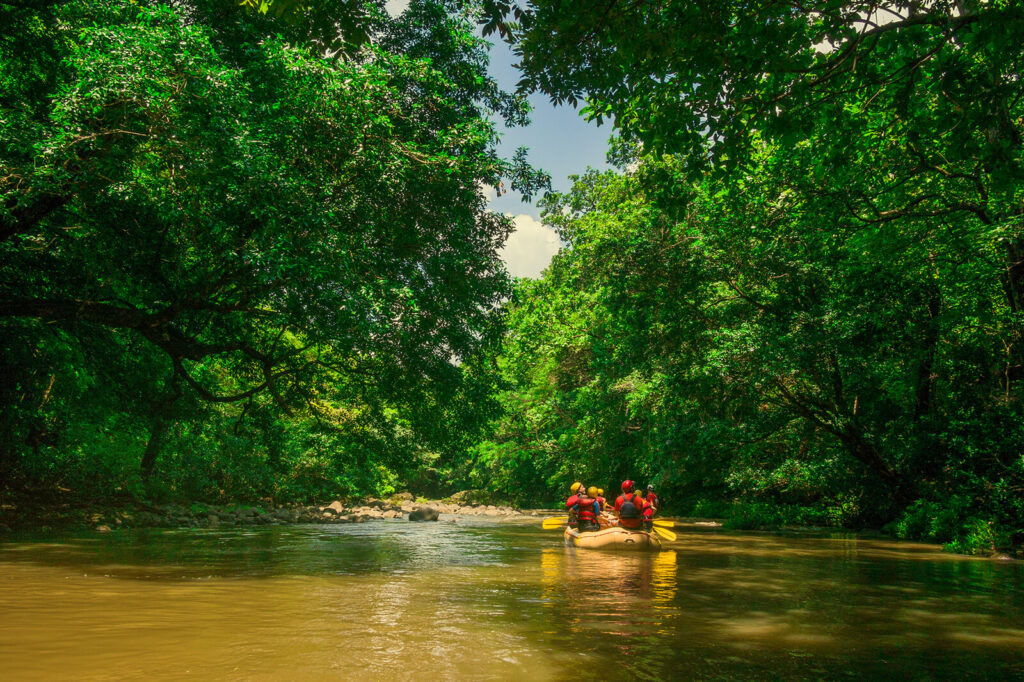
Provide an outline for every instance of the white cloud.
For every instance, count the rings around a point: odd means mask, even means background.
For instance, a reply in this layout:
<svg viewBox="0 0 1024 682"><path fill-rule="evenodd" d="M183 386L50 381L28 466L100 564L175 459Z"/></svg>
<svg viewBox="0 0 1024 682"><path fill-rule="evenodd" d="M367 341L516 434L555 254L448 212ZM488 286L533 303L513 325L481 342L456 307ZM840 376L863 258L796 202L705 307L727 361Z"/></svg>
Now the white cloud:
<svg viewBox="0 0 1024 682"><path fill-rule="evenodd" d="M556 232L528 214L521 214L514 217L515 230L508 239L500 254L512 276L537 278L550 263L553 256L559 251L561 244Z"/></svg>
<svg viewBox="0 0 1024 682"><path fill-rule="evenodd" d="M478 193L488 204L496 199L497 195L497 191L494 187L481 183L477 183L477 189Z"/></svg>
<svg viewBox="0 0 1024 682"><path fill-rule="evenodd" d="M393 17L397 17L407 9L409 5L409 0L387 0L385 7L387 12Z"/></svg>
<svg viewBox="0 0 1024 682"><path fill-rule="evenodd" d="M852 25L859 32L863 32L898 21L903 21L911 17L900 12L902 8L884 7L875 8L867 12L860 12ZM834 52L839 49L842 43L831 43L826 39L812 46L815 51L824 54ZM952 10L952 16L960 16L960 11L957 7ZM809 14L809 19L816 19L821 15L813 12ZM927 0L924 6L929 7L934 4L934 0Z"/></svg>

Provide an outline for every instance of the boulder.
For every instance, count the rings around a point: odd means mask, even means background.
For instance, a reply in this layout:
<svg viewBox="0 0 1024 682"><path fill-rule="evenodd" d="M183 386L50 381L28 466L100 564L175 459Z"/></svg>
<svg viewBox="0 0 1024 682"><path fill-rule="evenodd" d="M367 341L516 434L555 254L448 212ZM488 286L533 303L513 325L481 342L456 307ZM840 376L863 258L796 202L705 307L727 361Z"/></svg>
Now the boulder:
<svg viewBox="0 0 1024 682"><path fill-rule="evenodd" d="M340 514L343 512L344 508L341 502L335 499L327 508L332 509L335 513Z"/></svg>
<svg viewBox="0 0 1024 682"><path fill-rule="evenodd" d="M494 494L483 490L465 490L454 494L448 499L463 506L472 505L485 505L494 502Z"/></svg>
<svg viewBox="0 0 1024 682"><path fill-rule="evenodd" d="M398 493L392 496L392 501L397 503L406 502L412 502L416 499L411 493L407 492L401 492L403 493Z"/></svg>
<svg viewBox="0 0 1024 682"><path fill-rule="evenodd" d="M439 517L439 514L437 510L431 507L420 507L409 513L409 521L437 521Z"/></svg>

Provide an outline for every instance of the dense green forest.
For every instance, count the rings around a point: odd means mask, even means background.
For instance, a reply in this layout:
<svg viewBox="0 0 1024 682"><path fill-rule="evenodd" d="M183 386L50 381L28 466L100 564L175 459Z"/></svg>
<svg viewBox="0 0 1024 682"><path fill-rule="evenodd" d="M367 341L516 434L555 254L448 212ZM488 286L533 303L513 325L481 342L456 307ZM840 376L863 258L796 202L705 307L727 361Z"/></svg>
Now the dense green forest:
<svg viewBox="0 0 1024 682"><path fill-rule="evenodd" d="M654 484L675 513L724 516L741 528L791 523L890 528L898 537L940 540L961 551L984 552L1024 541L1024 139L1024 5L1013 1L813 2L415 1L396 19L379 2L81 1L56 3L0 1L0 193L0 406L0 472L8 489L64 488L81 494L224 499L384 494L403 488L434 495L476 487L525 505L552 504L575 478L609 487L625 476ZM497 124L525 125L530 92L540 92L615 131L607 153L618 171L581 171L569 193L544 193L548 179L518 151L510 160L499 156ZM482 186L541 196L543 216L565 245L541 279L511 281L497 255L512 221L487 209ZM503 93L488 74L486 40L507 40L520 59L520 93Z"/></svg>
<svg viewBox="0 0 1024 682"><path fill-rule="evenodd" d="M512 287L496 252L511 230L511 220L487 211L480 187L501 185L529 194L546 186L546 178L517 157L502 160L496 153L496 119L515 125L527 122L524 98L501 92L486 72L487 48L458 3L416 2L395 21L380 2L286 3L248 7L229 0L170 3L86 0L2 4L2 188L4 204L0 273L3 383L0 464L8 485L55 485L87 493L302 497L383 492L444 456L463 452L497 405L472 378L475 355L497 338L493 312Z"/></svg>

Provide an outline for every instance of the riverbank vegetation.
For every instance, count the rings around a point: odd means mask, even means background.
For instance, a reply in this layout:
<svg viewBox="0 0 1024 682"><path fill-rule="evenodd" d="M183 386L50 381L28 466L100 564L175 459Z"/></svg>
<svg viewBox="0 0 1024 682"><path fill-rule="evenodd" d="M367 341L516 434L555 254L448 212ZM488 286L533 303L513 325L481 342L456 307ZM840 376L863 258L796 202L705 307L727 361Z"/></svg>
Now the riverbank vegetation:
<svg viewBox="0 0 1024 682"><path fill-rule="evenodd" d="M1022 55L1010 45L1024 33L1024 7L1005 2L769 3L605 3L605 11L538 0L516 7L498 1L493 28L517 45L527 85L559 101L584 102L584 116L615 121L621 142L613 152L621 172L583 174L568 195L547 198L544 216L567 244L542 281L521 284L510 310L510 332L498 362L513 388L503 395L507 411L492 439L477 448L481 464L514 490L552 472L600 481L634 477L659 483L663 497L689 507L731 514L735 524L753 526L791 521L855 526L888 524L898 536L935 539L972 552L1021 541L1024 506L1024 235L1021 206Z"/></svg>
<svg viewBox="0 0 1024 682"><path fill-rule="evenodd" d="M220 0L172 3L85 0L71 3L4 3L3 10L2 237L0 321L3 331L0 468L8 485L54 484L90 494L125 492L193 498L266 496L305 499L347 492L387 491L399 474L412 481L435 458L464 448L493 403L473 384L473 354L496 339L492 310L510 294L510 281L496 253L511 229L511 219L487 211L482 186L503 186L528 195L546 186L546 177L526 165L522 153L505 160L496 154L496 119L515 126L527 122L524 98L503 93L486 73L486 47L455 3L418 2L393 20L380 2L278 3L273 11Z"/></svg>
<svg viewBox="0 0 1024 682"><path fill-rule="evenodd" d="M1024 245L1022 167L1024 9L1014 2L693 3L415 2L395 20L377 3L133 3L0 4L10 30L3 39L2 193L0 463L8 487L60 486L84 492L182 498L302 500L410 489L433 497L472 486L524 505L551 504L577 479L609 487L626 477L653 483L675 513L728 517L736 528L800 524L889 528L897 537L930 539L979 554L1024 542ZM519 54L524 92L538 91L614 127L613 172L581 171L570 192L543 197L543 216L565 243L542 279L510 282L496 255L511 222L486 210L481 185L538 194L546 181L524 158L500 159L493 118L525 124L524 98L500 92L489 76L477 26Z"/></svg>

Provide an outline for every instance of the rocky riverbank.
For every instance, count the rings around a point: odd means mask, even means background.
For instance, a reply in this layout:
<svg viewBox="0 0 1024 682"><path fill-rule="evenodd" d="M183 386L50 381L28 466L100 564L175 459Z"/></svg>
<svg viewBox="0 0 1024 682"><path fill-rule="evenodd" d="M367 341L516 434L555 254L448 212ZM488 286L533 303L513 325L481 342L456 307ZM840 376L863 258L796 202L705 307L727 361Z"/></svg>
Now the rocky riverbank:
<svg viewBox="0 0 1024 682"><path fill-rule="evenodd" d="M415 500L411 494L405 493L386 499L334 500L322 505L271 505L155 504L137 501L116 505L96 503L64 503L36 504L30 501L7 500L0 504L0 532L23 530L89 529L105 532L126 528L193 528L296 524L332 524L359 523L392 519L413 519L434 520L441 515L503 517L517 516L522 513L510 506L475 504L457 496L444 500Z"/></svg>

